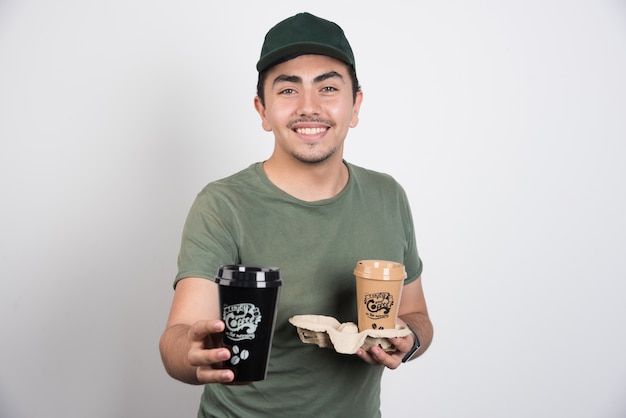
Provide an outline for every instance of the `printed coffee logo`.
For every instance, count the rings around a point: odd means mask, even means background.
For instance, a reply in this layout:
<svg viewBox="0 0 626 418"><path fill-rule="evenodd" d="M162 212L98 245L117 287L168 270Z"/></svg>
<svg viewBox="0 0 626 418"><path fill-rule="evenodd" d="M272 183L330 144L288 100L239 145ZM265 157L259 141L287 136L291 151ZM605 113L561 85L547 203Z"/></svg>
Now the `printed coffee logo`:
<svg viewBox="0 0 626 418"><path fill-rule="evenodd" d="M244 349L241 349L236 345L232 347L232 356L230 360L231 365L236 365L240 363L242 361L244 361L248 359L250 354L248 350Z"/></svg>
<svg viewBox="0 0 626 418"><path fill-rule="evenodd" d="M364 302L368 311L367 316L372 319L377 319L384 318L388 317L390 310L394 303L393 295L388 292L377 292L379 293L366 294L365 297Z"/></svg>
<svg viewBox="0 0 626 418"><path fill-rule="evenodd" d="M255 333L261 320L261 314L259 308L250 303L239 303L241 304L227 305L223 307L223 317L226 327L225 333L226 337L233 341L251 340L255 338Z"/></svg>

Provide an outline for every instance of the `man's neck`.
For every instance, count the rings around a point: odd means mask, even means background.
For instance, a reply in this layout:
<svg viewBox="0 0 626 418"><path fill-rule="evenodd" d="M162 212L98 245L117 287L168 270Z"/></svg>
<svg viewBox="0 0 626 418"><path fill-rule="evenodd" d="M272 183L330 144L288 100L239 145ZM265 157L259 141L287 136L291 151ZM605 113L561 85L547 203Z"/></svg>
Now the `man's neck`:
<svg viewBox="0 0 626 418"><path fill-rule="evenodd" d="M310 202L332 198L341 192L347 184L349 177L349 171L341 158L332 158L321 163L311 164L300 162L296 160L286 161L278 161L273 155L262 165L269 180L281 190L298 199Z"/></svg>

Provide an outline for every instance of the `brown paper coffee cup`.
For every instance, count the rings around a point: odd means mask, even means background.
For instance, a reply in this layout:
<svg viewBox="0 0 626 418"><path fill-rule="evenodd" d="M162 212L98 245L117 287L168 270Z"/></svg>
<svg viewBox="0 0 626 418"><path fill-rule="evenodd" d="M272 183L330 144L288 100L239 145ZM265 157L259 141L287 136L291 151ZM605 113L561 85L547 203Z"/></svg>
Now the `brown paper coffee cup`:
<svg viewBox="0 0 626 418"><path fill-rule="evenodd" d="M404 280L407 276L404 265L400 263L383 260L362 260L357 262L355 270L358 323L359 332L375 329L394 329L395 327Z"/></svg>

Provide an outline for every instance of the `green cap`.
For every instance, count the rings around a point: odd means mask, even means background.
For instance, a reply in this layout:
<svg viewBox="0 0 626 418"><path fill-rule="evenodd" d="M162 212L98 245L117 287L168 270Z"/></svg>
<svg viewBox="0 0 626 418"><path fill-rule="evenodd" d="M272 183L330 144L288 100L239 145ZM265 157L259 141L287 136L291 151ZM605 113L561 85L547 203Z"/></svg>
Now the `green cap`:
<svg viewBox="0 0 626 418"><path fill-rule="evenodd" d="M261 51L260 58L256 66L257 70L261 72L276 64L299 55L308 54L316 54L328 56L338 59L354 67L355 63L353 52L343 30L335 23L305 12L299 13L280 22L267 32Z"/></svg>

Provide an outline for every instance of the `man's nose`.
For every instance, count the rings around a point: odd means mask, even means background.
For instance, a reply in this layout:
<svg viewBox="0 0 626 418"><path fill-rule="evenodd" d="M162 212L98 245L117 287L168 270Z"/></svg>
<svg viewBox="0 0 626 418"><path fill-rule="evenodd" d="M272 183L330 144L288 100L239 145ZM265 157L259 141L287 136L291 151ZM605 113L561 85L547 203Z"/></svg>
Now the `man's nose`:
<svg viewBox="0 0 626 418"><path fill-rule="evenodd" d="M321 111L320 101L319 97L314 89L303 89L299 97L298 107L297 112L300 115L319 115Z"/></svg>

